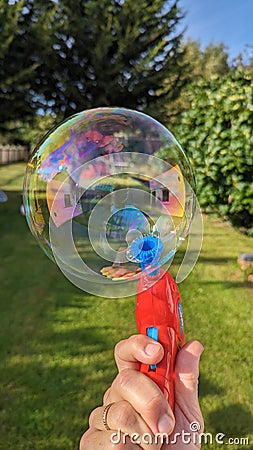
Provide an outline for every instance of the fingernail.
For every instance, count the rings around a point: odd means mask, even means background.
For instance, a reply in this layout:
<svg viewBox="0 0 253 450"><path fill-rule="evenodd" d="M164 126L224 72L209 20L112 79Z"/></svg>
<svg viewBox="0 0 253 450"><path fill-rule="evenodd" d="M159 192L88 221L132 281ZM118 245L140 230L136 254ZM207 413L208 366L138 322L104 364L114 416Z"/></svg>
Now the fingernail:
<svg viewBox="0 0 253 450"><path fill-rule="evenodd" d="M197 350L197 356L200 358L204 350L204 348L202 344L200 343L199 342L199 346Z"/></svg>
<svg viewBox="0 0 253 450"><path fill-rule="evenodd" d="M159 419L158 424L158 429L160 433L166 433L168 434L172 431L173 425L172 419L167 415L165 414Z"/></svg>
<svg viewBox="0 0 253 450"><path fill-rule="evenodd" d="M158 353L160 349L160 345L156 344L148 344L145 348L145 353L149 356L153 356L157 354Z"/></svg>

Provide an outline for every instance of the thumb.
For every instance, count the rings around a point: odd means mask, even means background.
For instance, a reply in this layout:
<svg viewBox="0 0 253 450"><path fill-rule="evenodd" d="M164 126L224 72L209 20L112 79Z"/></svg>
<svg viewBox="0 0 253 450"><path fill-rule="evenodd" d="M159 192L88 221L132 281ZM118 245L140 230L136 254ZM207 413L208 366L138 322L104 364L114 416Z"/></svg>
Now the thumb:
<svg viewBox="0 0 253 450"><path fill-rule="evenodd" d="M198 387L199 365L200 357L204 349L200 342L196 341L189 341L179 352L177 358L175 368L175 400L176 402L188 417L195 415L199 417L200 412L198 400Z"/></svg>

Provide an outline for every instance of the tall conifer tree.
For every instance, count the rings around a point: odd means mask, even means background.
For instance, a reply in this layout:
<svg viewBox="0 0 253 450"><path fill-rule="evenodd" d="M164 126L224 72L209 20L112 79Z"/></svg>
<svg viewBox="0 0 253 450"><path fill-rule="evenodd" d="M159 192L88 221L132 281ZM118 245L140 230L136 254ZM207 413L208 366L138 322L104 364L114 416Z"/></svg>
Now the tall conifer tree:
<svg viewBox="0 0 253 450"><path fill-rule="evenodd" d="M18 0L16 5L22 5L18 12L17 29L10 50L9 59L13 58L13 65L18 54L19 67L21 54L25 67L33 67L33 71L27 74L27 85L24 108L30 108L47 113L53 111L57 114L61 113L66 116L79 110L106 105L117 105L146 111L161 119L165 102L176 97L179 93L182 68L180 44L182 35L178 31L178 25L182 16L178 6L178 0L44 0ZM173 79L173 83L169 83L164 86L164 80ZM22 118L22 106L18 106L17 110Z"/></svg>

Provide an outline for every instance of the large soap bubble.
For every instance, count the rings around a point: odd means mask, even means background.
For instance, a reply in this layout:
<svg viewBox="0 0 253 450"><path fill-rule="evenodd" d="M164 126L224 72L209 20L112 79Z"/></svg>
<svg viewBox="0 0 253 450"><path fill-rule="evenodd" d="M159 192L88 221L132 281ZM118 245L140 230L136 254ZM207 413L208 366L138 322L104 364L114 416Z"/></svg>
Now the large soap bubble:
<svg viewBox="0 0 253 450"><path fill-rule="evenodd" d="M195 204L193 176L187 159L180 145L169 131L157 121L143 113L122 108L99 108L82 112L69 118L47 134L34 151L27 165L24 188L24 201L26 216L30 229L47 255L56 262L65 275L77 286L89 293L111 297L120 297L136 293L136 282L145 268L139 256L139 250L147 248L149 257L145 269L151 273L155 266L167 269L177 248L186 237L193 217Z"/></svg>

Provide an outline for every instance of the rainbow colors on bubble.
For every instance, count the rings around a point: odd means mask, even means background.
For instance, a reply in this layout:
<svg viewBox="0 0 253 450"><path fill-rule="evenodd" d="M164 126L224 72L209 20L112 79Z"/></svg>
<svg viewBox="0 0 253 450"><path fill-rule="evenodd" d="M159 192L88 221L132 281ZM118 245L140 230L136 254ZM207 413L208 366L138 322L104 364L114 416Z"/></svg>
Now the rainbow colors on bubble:
<svg viewBox="0 0 253 450"><path fill-rule="evenodd" d="M122 108L99 108L82 112L69 118L47 134L34 151L27 165L24 189L24 202L27 221L32 232L46 253L61 266L69 276L85 280L87 285L112 283L114 287L119 282L128 283L128 291L139 275L140 267L127 258L129 247L135 238L145 235L158 235L163 243L162 264L166 264L187 235L194 210L194 182L188 161L181 147L169 130L152 118L142 113Z"/></svg>

